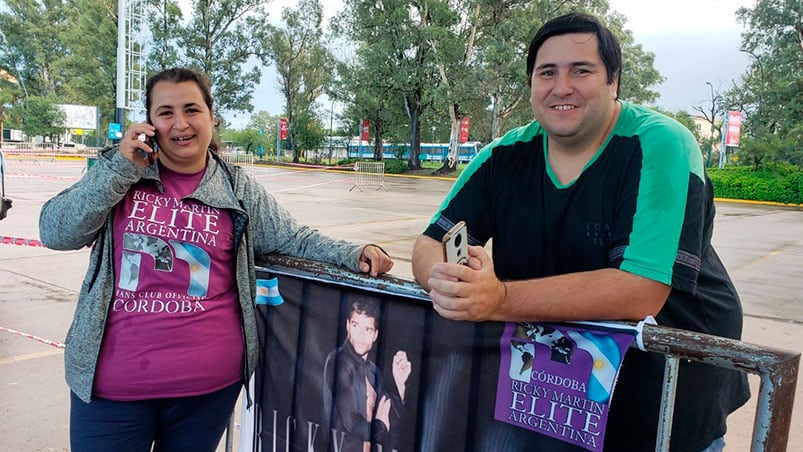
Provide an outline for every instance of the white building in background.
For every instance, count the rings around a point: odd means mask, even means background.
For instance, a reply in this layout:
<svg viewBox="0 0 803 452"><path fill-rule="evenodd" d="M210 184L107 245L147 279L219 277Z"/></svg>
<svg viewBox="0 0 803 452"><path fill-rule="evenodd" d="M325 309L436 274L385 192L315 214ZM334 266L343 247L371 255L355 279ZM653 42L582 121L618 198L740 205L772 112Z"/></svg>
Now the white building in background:
<svg viewBox="0 0 803 452"><path fill-rule="evenodd" d="M711 124L705 117L697 115L693 115L692 118L696 127L696 129L701 139L704 143L712 137ZM719 127L720 129L722 121L721 118L714 120L714 127L713 136L716 140L720 140L721 136L719 132Z"/></svg>

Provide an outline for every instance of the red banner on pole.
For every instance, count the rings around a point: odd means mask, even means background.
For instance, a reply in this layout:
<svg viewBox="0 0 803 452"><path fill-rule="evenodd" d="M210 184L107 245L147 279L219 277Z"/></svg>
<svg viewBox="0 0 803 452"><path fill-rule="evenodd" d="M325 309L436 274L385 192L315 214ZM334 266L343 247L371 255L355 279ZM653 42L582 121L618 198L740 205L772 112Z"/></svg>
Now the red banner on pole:
<svg viewBox="0 0 803 452"><path fill-rule="evenodd" d="M464 143L469 140L470 118L465 116L460 119L460 125L459 142Z"/></svg>
<svg viewBox="0 0 803 452"><path fill-rule="evenodd" d="M361 129L361 140L368 141L369 141L370 137L370 121L367 119L363 119Z"/></svg>
<svg viewBox="0 0 803 452"><path fill-rule="evenodd" d="M739 147L740 133L742 119L742 113L738 111L729 111L727 121L727 129L725 145L731 147Z"/></svg>
<svg viewBox="0 0 803 452"><path fill-rule="evenodd" d="M287 139L288 125L288 120L285 118L281 118L280 121L280 139L283 140Z"/></svg>

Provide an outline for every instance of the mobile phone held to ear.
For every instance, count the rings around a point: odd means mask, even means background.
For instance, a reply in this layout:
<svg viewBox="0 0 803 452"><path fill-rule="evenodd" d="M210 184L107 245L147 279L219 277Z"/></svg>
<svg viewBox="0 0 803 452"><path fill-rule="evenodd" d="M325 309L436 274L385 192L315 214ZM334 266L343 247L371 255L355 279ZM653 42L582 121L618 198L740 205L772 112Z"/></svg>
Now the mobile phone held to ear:
<svg viewBox="0 0 803 452"><path fill-rule="evenodd" d="M459 221L443 236L442 241L444 260L449 263L454 263L467 265L469 259L467 245L468 247L467 228L465 221Z"/></svg>
<svg viewBox="0 0 803 452"><path fill-rule="evenodd" d="M153 165L156 156L158 152L158 147L156 143L155 137L150 137L143 133L138 136L139 140L143 142L149 146L154 151L149 153L141 149L139 150L143 157L148 160L148 166Z"/></svg>

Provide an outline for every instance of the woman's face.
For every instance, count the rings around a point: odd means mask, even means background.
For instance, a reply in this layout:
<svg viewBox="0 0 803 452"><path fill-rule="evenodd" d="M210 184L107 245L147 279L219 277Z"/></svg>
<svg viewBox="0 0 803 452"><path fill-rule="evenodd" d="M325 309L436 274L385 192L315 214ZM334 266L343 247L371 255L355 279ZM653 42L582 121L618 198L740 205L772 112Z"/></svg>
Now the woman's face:
<svg viewBox="0 0 803 452"><path fill-rule="evenodd" d="M150 94L151 98L150 121L156 129L156 137L159 150L159 160L168 168L179 173L195 173L201 171L206 165L207 151L212 139L214 124L214 112L207 107L200 87L193 81L176 83L161 81L154 85Z"/></svg>

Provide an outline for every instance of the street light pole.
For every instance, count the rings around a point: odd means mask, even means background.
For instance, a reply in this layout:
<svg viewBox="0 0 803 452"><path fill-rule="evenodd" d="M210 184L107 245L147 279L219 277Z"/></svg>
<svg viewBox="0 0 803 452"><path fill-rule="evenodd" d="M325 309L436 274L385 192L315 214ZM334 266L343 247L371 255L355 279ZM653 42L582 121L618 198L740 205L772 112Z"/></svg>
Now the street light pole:
<svg viewBox="0 0 803 452"><path fill-rule="evenodd" d="M334 99L332 99L330 110L330 122L329 145L329 162L331 165L333 150L333 145L332 141L333 137L333 113Z"/></svg>
<svg viewBox="0 0 803 452"><path fill-rule="evenodd" d="M753 133L755 138L761 138L763 134L763 120L762 113L764 85L759 84L757 87L758 89L756 93L758 102L756 115L757 119L752 127L754 131ZM761 60L756 53L748 49L743 49L739 50L749 55L755 60L757 68L758 66L761 82L766 84L767 80L765 76Z"/></svg>
<svg viewBox="0 0 803 452"><path fill-rule="evenodd" d="M714 88L711 82L707 80L706 84L710 87L711 93L711 103L710 134L710 144L706 166L706 167L710 167L715 142L714 137L715 128L716 108L716 101L718 97L714 93Z"/></svg>

